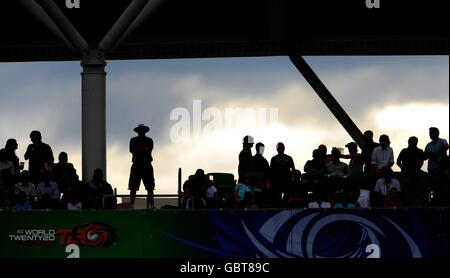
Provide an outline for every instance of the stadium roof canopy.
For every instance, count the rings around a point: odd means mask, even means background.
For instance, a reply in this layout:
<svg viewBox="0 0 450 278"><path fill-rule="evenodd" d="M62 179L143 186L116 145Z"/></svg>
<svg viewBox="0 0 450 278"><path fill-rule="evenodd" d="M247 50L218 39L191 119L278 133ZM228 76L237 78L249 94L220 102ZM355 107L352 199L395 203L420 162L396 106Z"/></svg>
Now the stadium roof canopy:
<svg viewBox="0 0 450 278"><path fill-rule="evenodd" d="M445 1L420 1L416 0L390 1L381 1L380 9L367 9L365 0L309 0L305 1L293 0L165 0L147 16L137 28L111 52L106 54L106 60L128 59L183 58L222 57L240 57L288 55L288 47L294 48L300 55L449 55L447 21L447 10L443 6ZM0 29L0 62L31 61L80 61L83 57L78 51L72 50L39 19L24 7L21 0L6 0L1 3ZM101 41L132 0L80 0L80 8L67 9L66 0L55 0L55 2L92 49L96 49ZM40 3L45 1L37 0L24 0Z"/></svg>

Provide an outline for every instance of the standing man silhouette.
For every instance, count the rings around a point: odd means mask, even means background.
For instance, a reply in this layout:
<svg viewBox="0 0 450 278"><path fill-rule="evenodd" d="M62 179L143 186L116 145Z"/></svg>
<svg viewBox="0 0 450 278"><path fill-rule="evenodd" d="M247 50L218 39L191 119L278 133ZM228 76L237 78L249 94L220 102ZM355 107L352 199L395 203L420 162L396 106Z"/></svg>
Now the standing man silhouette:
<svg viewBox="0 0 450 278"><path fill-rule="evenodd" d="M129 184L131 208L134 208L136 192L139 190L141 178L147 191L147 200L150 202L151 208L154 208L154 204L153 191L155 186L154 177L154 172L151 163L153 159L151 153L153 149L153 140L145 135L150 129L143 124L139 124L134 130L139 136L131 138L130 142L129 149L132 154L132 164L130 172Z"/></svg>

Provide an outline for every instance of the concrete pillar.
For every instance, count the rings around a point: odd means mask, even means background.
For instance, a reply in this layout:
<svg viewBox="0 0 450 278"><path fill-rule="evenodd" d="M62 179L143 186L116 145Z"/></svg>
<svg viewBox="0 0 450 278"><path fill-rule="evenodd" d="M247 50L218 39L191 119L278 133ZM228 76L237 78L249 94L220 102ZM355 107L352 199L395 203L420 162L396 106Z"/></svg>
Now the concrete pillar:
<svg viewBox="0 0 450 278"><path fill-rule="evenodd" d="M106 62L103 53L98 50L90 50L88 55L84 55L81 65L83 67L82 78L82 179L86 182L92 178L93 173L96 168L102 169L106 180L106 74L105 70Z"/></svg>

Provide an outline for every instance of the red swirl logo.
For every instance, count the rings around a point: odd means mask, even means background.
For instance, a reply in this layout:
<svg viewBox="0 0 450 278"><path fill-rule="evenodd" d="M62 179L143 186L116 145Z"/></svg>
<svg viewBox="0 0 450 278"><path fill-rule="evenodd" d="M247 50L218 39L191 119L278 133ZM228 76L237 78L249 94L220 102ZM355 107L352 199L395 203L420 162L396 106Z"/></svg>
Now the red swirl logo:
<svg viewBox="0 0 450 278"><path fill-rule="evenodd" d="M84 223L75 227L74 229L70 230L61 230L57 231L57 234L62 236L61 240L61 244L64 245L75 244L81 246L106 247L108 247L115 243L119 238L113 228L106 224L97 222L95 223Z"/></svg>

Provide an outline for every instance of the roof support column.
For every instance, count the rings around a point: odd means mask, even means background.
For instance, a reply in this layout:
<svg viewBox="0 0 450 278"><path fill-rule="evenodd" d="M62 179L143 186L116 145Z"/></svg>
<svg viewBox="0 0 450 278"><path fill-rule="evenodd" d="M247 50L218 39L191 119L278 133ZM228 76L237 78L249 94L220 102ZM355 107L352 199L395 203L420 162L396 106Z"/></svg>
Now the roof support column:
<svg viewBox="0 0 450 278"><path fill-rule="evenodd" d="M292 62L299 71L314 90L345 129L359 147L362 148L365 144L365 140L362 133L345 111L336 100L329 91L319 78L309 66L305 60L301 56L294 53L291 53L289 56Z"/></svg>
<svg viewBox="0 0 450 278"><path fill-rule="evenodd" d="M82 78L82 179L86 182L90 180L96 168L101 168L106 178L106 74L105 70L106 62L103 53L98 50L90 50L89 54L84 56L81 65L83 67Z"/></svg>

